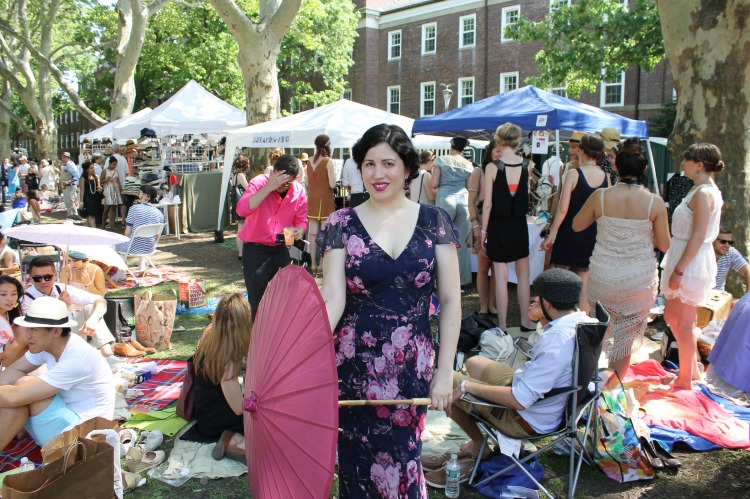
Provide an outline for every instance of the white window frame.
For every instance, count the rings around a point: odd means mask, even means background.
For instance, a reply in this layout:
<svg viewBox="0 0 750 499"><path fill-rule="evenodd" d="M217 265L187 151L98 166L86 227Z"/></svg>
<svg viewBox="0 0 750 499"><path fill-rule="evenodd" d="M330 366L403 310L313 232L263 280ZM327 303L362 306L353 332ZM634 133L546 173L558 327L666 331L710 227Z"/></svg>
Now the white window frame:
<svg viewBox="0 0 750 499"><path fill-rule="evenodd" d="M301 111L301 107L297 99L293 98L291 99L290 100L290 110L291 114L296 114L300 112Z"/></svg>
<svg viewBox="0 0 750 499"><path fill-rule="evenodd" d="M477 31L477 27L476 14L471 14L469 15L461 16L459 19L459 41L459 49L470 48L474 48L476 45ZM473 24L473 30L471 31L473 35L473 43L469 44L464 44L464 35L470 31L465 31L465 25L464 21L472 18Z"/></svg>
<svg viewBox="0 0 750 499"><path fill-rule="evenodd" d="M612 82L602 81L600 89L600 107L613 107L624 106L625 92L625 71L621 72L620 71L619 82ZM606 92L608 88L620 86L620 98L619 102L615 103L606 103Z"/></svg>
<svg viewBox="0 0 750 499"><path fill-rule="evenodd" d="M465 77L463 78L459 78L457 88L458 88L458 92L457 107L461 107L472 103L475 101L475 77ZM464 83L471 82L471 102L463 103L463 99L469 96L464 94Z"/></svg>
<svg viewBox="0 0 750 499"><path fill-rule="evenodd" d="M343 90L341 95L341 99L352 100L353 100L352 88L347 88Z"/></svg>
<svg viewBox="0 0 750 499"><path fill-rule="evenodd" d="M566 85L561 87L554 87L549 89L550 92L563 97L567 98L567 89Z"/></svg>
<svg viewBox="0 0 750 499"><path fill-rule="evenodd" d="M436 54L437 38L437 25L436 21L431 23L423 24L422 27L422 32L421 55ZM433 28L433 37L430 39L427 38L427 32L429 28ZM432 50L427 50L427 41L433 41L433 46Z"/></svg>
<svg viewBox="0 0 750 499"><path fill-rule="evenodd" d="M503 8L501 12L501 42L510 42L515 40L509 37L506 37L505 33L506 27L516 23L507 23L507 14L514 11L518 12L518 17L520 20L521 8L520 4L515 5Z"/></svg>
<svg viewBox="0 0 750 499"><path fill-rule="evenodd" d="M388 32L388 60L400 60L401 58L403 41L402 30L396 30ZM398 56L393 56L393 49L397 46L398 48ZM398 34L398 44L394 44L394 37Z"/></svg>
<svg viewBox="0 0 750 499"><path fill-rule="evenodd" d="M564 4L569 7L571 3L570 0L550 0L549 11L551 13L558 8Z"/></svg>
<svg viewBox="0 0 750 499"><path fill-rule="evenodd" d="M433 116L435 115L436 107L436 84L435 80L430 82L421 82L420 87L420 117ZM433 97L431 100L433 105L433 110L432 114L425 114L425 110L424 106L426 102L431 101L425 98L425 89L430 86L432 87Z"/></svg>
<svg viewBox="0 0 750 499"><path fill-rule="evenodd" d="M387 86L387 111L396 114L400 114L401 94L401 88L400 84L395 86ZM398 91L398 101L392 100L392 91ZM398 106L395 112L392 109L392 105L396 104Z"/></svg>
<svg viewBox="0 0 750 499"><path fill-rule="evenodd" d="M499 85L499 93L504 93L520 88L520 78L518 70L513 72L505 72L500 74ZM508 91L505 87L505 79L509 77L515 77L516 81L516 88Z"/></svg>

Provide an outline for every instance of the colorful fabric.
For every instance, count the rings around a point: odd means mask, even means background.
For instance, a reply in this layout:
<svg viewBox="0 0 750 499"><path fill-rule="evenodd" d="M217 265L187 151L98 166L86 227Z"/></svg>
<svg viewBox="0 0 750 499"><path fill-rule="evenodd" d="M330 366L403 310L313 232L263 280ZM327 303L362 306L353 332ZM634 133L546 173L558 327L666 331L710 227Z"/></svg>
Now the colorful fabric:
<svg viewBox="0 0 750 499"><path fill-rule="evenodd" d="M625 388L632 388L644 414L643 419L649 425L672 429L683 430L725 448L750 449L750 425L732 414L699 390L676 390L669 386L661 384L661 379L669 375L655 360L648 360L631 367L623 382Z"/></svg>
<svg viewBox="0 0 750 499"><path fill-rule="evenodd" d="M307 196L304 188L298 181L293 181L283 198L276 191L272 192L253 210L249 209L248 199L267 184L269 175L261 174L251 180L237 205L237 215L245 218L245 223L239 234L240 239L244 241L273 246L276 246L276 235L282 233L285 228L293 226L307 228Z"/></svg>
<svg viewBox="0 0 750 499"><path fill-rule="evenodd" d="M31 461L35 463L42 463L41 447L31 438L27 438L20 440L13 440L0 454L0 473L8 471L17 468L20 464L21 458L26 457Z"/></svg>
<svg viewBox="0 0 750 499"><path fill-rule="evenodd" d="M135 413L129 420L122 424L123 427L130 428L135 428L141 431L160 431L167 436L173 436L188 424L188 422L176 415L176 407L172 407L159 411L144 413Z"/></svg>
<svg viewBox="0 0 750 499"><path fill-rule="evenodd" d="M169 266L158 266L157 269L161 274L161 278L154 269L147 269L142 276L134 279L132 275L127 274L124 280L117 281L115 285L107 279L106 283L107 290L128 289L139 287L147 287L154 286L163 282L179 282L190 279L190 275L186 273L179 271ZM109 277L113 277L120 270L114 267L108 268L102 266Z"/></svg>
<svg viewBox="0 0 750 499"><path fill-rule="evenodd" d="M156 360L157 366L157 374L150 379L133 387L145 393L141 396L128 401L128 409L132 412L153 412L162 410L179 397L185 375L187 365L186 361L178 360ZM147 360L127 359L127 362L134 364L141 362L151 362Z"/></svg>

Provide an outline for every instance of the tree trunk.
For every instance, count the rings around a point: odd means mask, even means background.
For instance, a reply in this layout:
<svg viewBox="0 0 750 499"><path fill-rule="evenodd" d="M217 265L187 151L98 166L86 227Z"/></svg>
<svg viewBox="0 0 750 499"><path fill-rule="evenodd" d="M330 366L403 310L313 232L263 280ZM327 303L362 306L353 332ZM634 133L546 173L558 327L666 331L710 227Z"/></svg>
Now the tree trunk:
<svg viewBox="0 0 750 499"><path fill-rule="evenodd" d="M746 256L750 247L750 231L747 226L750 219L750 136L747 132L750 127L750 34L747 23L750 18L750 0L729 0L708 2L700 0L658 0L665 50L678 94L676 123L668 144L678 165L679 155L693 142L708 142L718 145L722 152L725 169L715 177L724 199L722 224L731 228L740 251ZM729 289L736 294L740 290L736 274L729 284Z"/></svg>
<svg viewBox="0 0 750 499"><path fill-rule="evenodd" d="M118 44L116 48L116 67L110 117L113 121L132 114L136 96L135 81L135 70L144 43L147 24L150 15L149 8L145 6L142 0L119 0L117 7L119 17L118 26Z"/></svg>
<svg viewBox="0 0 750 499"><path fill-rule="evenodd" d="M7 155L12 146L10 138L10 124L11 118L10 113L7 112L3 106L0 106L0 150L2 153ZM9 108L11 107L12 92L9 84L6 80L1 86L0 98L5 102L5 106Z"/></svg>

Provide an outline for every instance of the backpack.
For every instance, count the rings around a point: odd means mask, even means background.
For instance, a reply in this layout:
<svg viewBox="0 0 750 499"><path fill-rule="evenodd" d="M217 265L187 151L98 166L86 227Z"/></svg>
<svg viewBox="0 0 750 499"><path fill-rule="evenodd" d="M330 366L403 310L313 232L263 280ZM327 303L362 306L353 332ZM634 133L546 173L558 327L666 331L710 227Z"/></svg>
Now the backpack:
<svg viewBox="0 0 750 499"><path fill-rule="evenodd" d="M238 184L237 179L238 173L235 173L233 179L232 184L232 188L230 192L230 198L232 209L232 214L235 219L238 217L236 210L237 204L240 200L245 190L242 186Z"/></svg>

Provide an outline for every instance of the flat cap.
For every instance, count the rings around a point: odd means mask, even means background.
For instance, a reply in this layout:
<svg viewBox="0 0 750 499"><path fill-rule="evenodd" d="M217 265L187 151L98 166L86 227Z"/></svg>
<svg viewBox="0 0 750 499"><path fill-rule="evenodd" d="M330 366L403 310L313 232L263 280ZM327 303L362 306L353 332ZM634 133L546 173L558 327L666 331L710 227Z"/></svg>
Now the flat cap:
<svg viewBox="0 0 750 499"><path fill-rule="evenodd" d="M571 304L580 302L583 284L581 278L573 272L567 270L556 268L545 271L537 276L533 283L533 289L540 297L557 304Z"/></svg>

